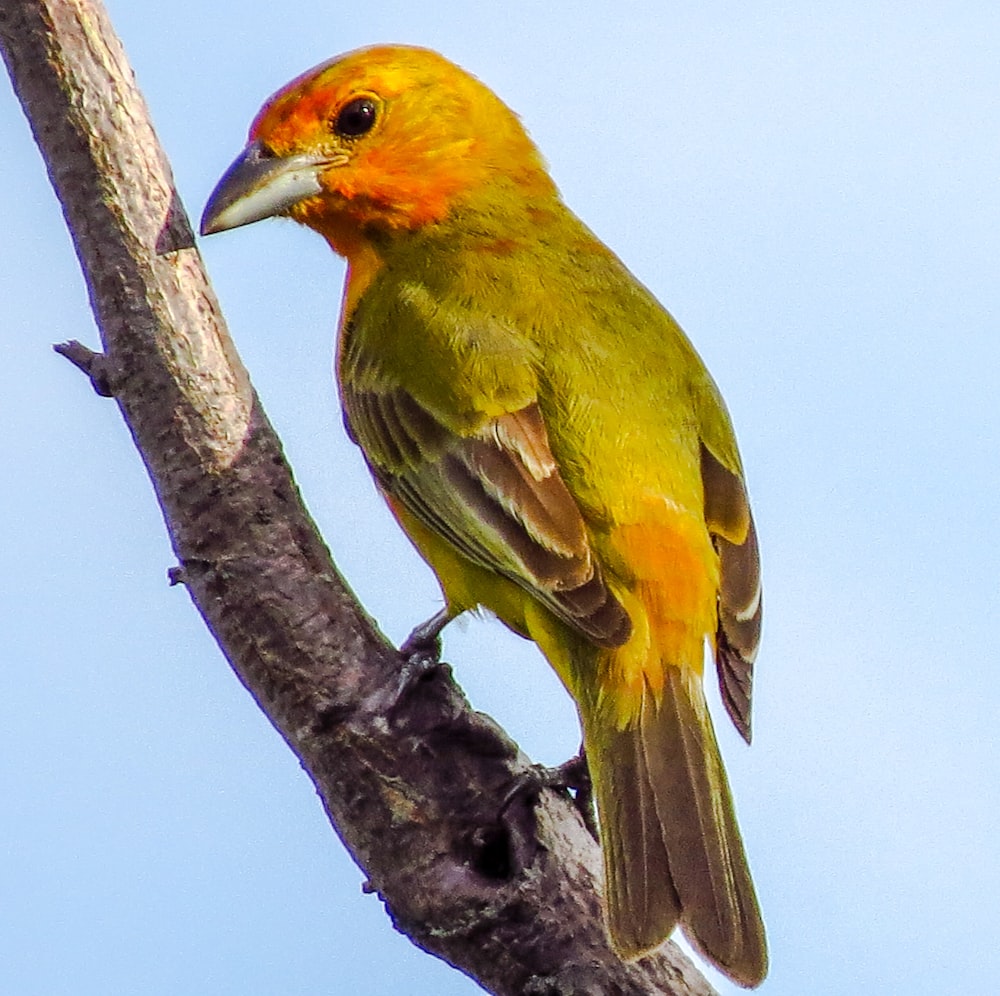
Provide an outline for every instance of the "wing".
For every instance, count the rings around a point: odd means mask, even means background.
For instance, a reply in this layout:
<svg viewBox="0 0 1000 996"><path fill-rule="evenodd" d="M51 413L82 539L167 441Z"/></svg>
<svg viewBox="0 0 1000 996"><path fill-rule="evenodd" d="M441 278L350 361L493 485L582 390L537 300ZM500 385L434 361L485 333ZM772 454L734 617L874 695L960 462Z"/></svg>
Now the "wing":
<svg viewBox="0 0 1000 996"><path fill-rule="evenodd" d="M701 468L705 499L705 517L720 557L719 623L716 638L716 663L722 697L728 713L742 736L749 744L751 737L752 670L759 643L762 619L761 575L757 537L741 473L726 466L703 441L701 449Z"/></svg>
<svg viewBox="0 0 1000 996"><path fill-rule="evenodd" d="M488 421L468 436L451 432L404 390L361 390L345 385L343 392L348 431L360 446L379 485L431 529L449 541L466 558L519 584L569 625L597 645L612 647L626 642L632 627L628 616L607 585L591 546L580 509L566 486L551 451L543 418L536 402Z"/></svg>

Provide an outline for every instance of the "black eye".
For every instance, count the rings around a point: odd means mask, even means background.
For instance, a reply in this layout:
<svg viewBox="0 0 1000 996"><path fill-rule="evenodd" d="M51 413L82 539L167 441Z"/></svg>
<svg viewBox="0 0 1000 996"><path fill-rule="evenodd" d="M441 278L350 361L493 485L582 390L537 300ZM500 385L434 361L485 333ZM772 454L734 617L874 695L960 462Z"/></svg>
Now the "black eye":
<svg viewBox="0 0 1000 996"><path fill-rule="evenodd" d="M360 97L352 100L343 107L336 118L334 129L337 134L343 137L351 138L360 136L370 131L375 122L376 116L376 106L374 101L367 97Z"/></svg>

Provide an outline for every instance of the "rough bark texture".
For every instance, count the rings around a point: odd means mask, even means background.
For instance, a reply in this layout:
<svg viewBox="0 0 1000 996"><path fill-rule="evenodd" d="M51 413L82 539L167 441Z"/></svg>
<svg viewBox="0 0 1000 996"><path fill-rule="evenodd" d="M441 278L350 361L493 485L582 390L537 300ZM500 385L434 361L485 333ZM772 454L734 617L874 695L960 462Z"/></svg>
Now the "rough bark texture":
<svg viewBox="0 0 1000 996"><path fill-rule="evenodd" d="M172 576L184 584L236 673L315 781L333 826L383 899L396 927L497 994L710 994L712 990L674 945L634 964L622 964L608 948L600 913L600 854L568 800L545 790L536 805L523 792L503 811L502 801L529 762L489 718L471 710L445 666L430 671L396 702L402 660L354 600L304 509L280 448L230 341L129 64L100 4L89 0L4 0L0 13L0 46L71 230L103 341L103 355L69 343L60 350L89 374L99 392L115 397L149 471L180 566Z"/></svg>

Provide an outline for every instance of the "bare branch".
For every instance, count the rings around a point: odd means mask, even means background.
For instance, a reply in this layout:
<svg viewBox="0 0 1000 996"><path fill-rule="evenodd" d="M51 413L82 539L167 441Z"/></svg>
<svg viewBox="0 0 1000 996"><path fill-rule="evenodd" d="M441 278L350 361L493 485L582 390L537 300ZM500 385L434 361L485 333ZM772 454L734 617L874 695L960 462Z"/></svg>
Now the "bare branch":
<svg viewBox="0 0 1000 996"><path fill-rule="evenodd" d="M101 6L91 0L7 0L0 9L0 45L72 233L102 337L103 356L74 343L56 348L90 376L99 393L114 395L150 474L180 566L170 578L184 584L236 673L314 779L332 824L383 900L396 926L422 947L456 965L495 994L708 994L713 991L673 945L635 964L622 964L608 948L600 913L600 855L569 800L546 790L536 805L520 794L503 810L509 787L527 769L527 759L489 718L470 709L445 667L433 670L390 710L402 663L348 590L303 507L280 448L231 343L129 64Z"/></svg>
<svg viewBox="0 0 1000 996"><path fill-rule="evenodd" d="M54 351L63 356L89 377L96 393L103 397L112 397L114 392L109 382L107 368L103 354L97 353L75 340L53 345Z"/></svg>

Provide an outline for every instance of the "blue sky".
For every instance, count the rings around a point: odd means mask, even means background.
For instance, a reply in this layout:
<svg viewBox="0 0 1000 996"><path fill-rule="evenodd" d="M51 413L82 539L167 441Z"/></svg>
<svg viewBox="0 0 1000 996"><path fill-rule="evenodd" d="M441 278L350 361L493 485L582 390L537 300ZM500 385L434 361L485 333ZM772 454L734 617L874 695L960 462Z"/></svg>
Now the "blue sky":
<svg viewBox="0 0 1000 996"><path fill-rule="evenodd" d="M192 216L238 150L260 102L292 76L335 53L382 40L431 45L479 75L521 113L570 204L681 320L722 387L738 428L764 551L766 615L752 750L718 723L769 928L773 971L761 991L774 996L991 992L998 974L1000 714L994 621L1000 613L997 542L1000 274L1000 11L994 3L628 3L384 4L365 9L324 3L212 5L176 0L150 16L120 0L110 5ZM0 896L0 992L23 995L356 993L461 996L479 988L397 936L327 824L305 774L227 668L182 589L165 584L172 556L148 481L116 409L48 347L68 337L98 343L72 248L16 101L0 93L4 390L0 394L7 468L0 494ZM438 606L436 586L376 498L359 455L344 438L332 386L331 353L343 268L316 236L276 221L203 241L202 249L239 349L285 445L305 497L348 580L394 640ZM572 707L537 653L493 623L472 620L450 628L445 649L474 705L496 716L536 760L563 761L579 742Z"/></svg>

